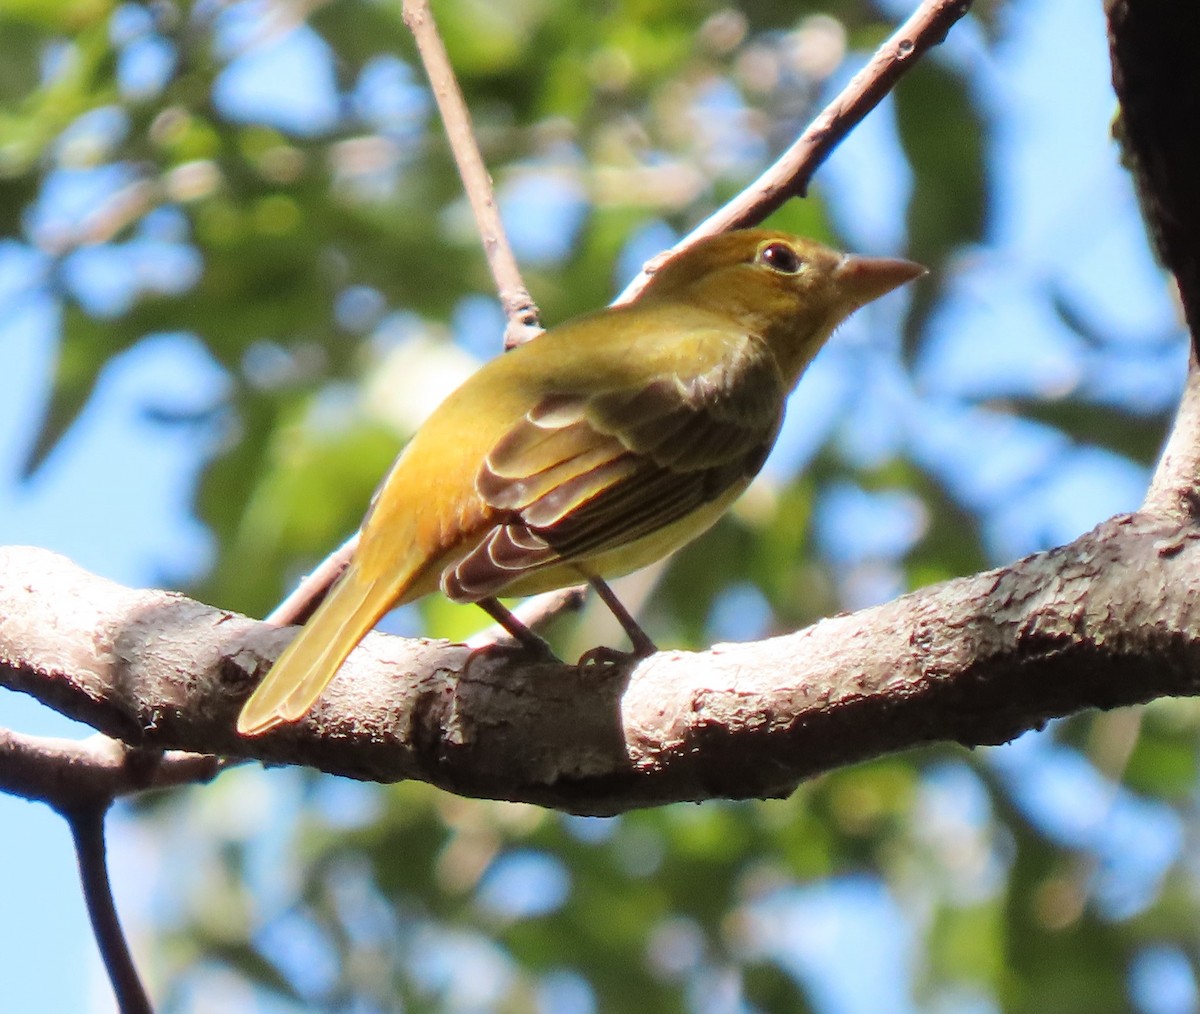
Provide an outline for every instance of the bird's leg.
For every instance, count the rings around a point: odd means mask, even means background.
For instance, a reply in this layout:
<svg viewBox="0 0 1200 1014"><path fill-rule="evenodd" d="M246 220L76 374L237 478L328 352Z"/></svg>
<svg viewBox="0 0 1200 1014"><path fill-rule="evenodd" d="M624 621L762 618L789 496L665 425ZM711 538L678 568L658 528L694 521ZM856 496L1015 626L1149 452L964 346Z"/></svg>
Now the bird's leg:
<svg viewBox="0 0 1200 1014"><path fill-rule="evenodd" d="M477 601L477 605L485 611L498 624L512 636L526 653L550 661L561 663L547 642L535 633L495 598L486 598ZM496 649L499 645L490 645L480 650Z"/></svg>
<svg viewBox="0 0 1200 1014"><path fill-rule="evenodd" d="M612 590L602 578L591 574L585 574L586 578L601 600L619 622L631 642L633 649L631 655L635 658L643 658L655 653L658 648L616 596ZM591 662L610 662L626 656L607 648L596 648L585 653L578 664L585 665Z"/></svg>

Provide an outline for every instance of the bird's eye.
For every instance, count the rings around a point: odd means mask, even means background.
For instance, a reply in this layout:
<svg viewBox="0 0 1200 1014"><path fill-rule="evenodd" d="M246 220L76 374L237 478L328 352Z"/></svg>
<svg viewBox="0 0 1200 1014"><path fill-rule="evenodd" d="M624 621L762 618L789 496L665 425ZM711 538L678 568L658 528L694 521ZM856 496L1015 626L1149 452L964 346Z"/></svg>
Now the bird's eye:
<svg viewBox="0 0 1200 1014"><path fill-rule="evenodd" d="M792 247L782 242L774 242L763 247L759 253L759 260L773 270L782 274L793 275L799 273L803 265L803 261Z"/></svg>

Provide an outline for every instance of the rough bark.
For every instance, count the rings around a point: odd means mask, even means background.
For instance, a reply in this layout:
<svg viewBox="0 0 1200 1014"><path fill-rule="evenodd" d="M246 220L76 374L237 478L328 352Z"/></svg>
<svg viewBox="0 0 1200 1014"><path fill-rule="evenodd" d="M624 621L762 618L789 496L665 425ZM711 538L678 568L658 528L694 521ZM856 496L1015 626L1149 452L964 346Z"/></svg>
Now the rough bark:
<svg viewBox="0 0 1200 1014"><path fill-rule="evenodd" d="M464 672L464 647L372 634L307 721L259 739L242 739L232 729L238 706L290 634L167 592L131 590L87 574L60 557L27 547L0 550L0 683L27 692L110 735L146 748L184 750L307 765L352 777L384 781L415 777L465 795L525 800L575 812L609 813L676 800L785 795L801 780L837 766L934 741L993 744L1085 707L1107 708L1200 690L1200 529L1147 512L1112 519L1065 547L1026 558L1008 567L929 587L882 606L822 621L804 631L752 644L719 645L703 653L661 652L629 670L520 665L507 658L476 657Z"/></svg>
<svg viewBox="0 0 1200 1014"><path fill-rule="evenodd" d="M131 591L94 578L50 554L25 548L0 551L0 684L23 690L117 738L153 751L175 749L306 765L366 779L420 778L465 794L529 800L574 811L604 813L671 800L785 794L803 777L852 761L941 739L970 745L1002 741L1057 715L1197 692L1197 476L1200 472L1200 396L1194 369L1188 394L1142 512L1110 520L1071 544L1004 568L928 588L875 609L831 619L787 637L693 654L662 652L628 672L548 666L525 668L496 659L478 659L463 673L463 647L371 636L309 720L256 741L233 733L233 715L255 680L289 634L167 593ZM1200 334L1200 153L1188 128L1200 114L1200 16L1191 6L1157 0L1107 0L1115 85L1123 106L1123 136L1157 245L1177 279L1193 335ZM0 748L0 767L37 752L15 741Z"/></svg>
<svg viewBox="0 0 1200 1014"><path fill-rule="evenodd" d="M1143 211L1161 259L1176 278L1195 349L1200 336L1200 146L1196 138L1196 126L1200 121L1200 5L1169 0L1106 0L1114 88L1122 106L1117 134L1123 141L1126 159L1134 175Z"/></svg>

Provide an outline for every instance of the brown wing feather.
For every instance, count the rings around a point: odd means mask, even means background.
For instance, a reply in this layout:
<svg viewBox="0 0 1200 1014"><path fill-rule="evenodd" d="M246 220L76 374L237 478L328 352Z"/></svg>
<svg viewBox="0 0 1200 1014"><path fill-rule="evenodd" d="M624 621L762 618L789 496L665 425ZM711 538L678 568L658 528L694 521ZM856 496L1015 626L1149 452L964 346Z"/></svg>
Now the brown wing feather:
<svg viewBox="0 0 1200 1014"><path fill-rule="evenodd" d="M781 419L782 381L774 362L751 347L752 339L746 339L704 373L688 379L664 377L633 392L604 392L587 397L550 394L497 443L481 468L475 484L482 499L504 517L475 547L442 575L442 590L454 600L473 600L497 594L523 574L567 560L583 560L632 542L682 518L757 472L774 440Z"/></svg>
<svg viewBox="0 0 1200 1014"><path fill-rule="evenodd" d="M496 595L518 574L557 562L560 558L557 552L520 521L496 526L475 549L442 575L441 588L444 594L453 601L474 601Z"/></svg>
<svg viewBox="0 0 1200 1014"><path fill-rule="evenodd" d="M779 422L778 405L783 401L783 381L773 359L754 348L754 339L745 339L708 370L690 378L661 378L635 392L613 392L596 395L588 403L587 416L599 432L616 435L629 449L649 455L656 463L685 471L731 461L750 453L768 435L772 440Z"/></svg>
<svg viewBox="0 0 1200 1014"><path fill-rule="evenodd" d="M604 483L607 468L614 468L623 473L624 469L618 462L628 455L628 450L616 437L597 433L586 420L574 421L557 430L549 430L527 418L514 427L488 456L476 479L476 489L486 502L498 510L518 511L524 509L572 483L579 485L581 479L595 472L597 482Z"/></svg>

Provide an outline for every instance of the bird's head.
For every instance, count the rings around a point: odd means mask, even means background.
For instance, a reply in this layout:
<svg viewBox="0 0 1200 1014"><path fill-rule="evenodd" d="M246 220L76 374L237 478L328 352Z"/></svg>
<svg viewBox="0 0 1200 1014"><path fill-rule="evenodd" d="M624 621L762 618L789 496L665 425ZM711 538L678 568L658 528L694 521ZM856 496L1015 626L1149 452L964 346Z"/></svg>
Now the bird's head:
<svg viewBox="0 0 1200 1014"><path fill-rule="evenodd" d="M853 311L926 272L919 264L899 259L865 257L840 253L811 240L772 230L737 230L703 240L659 267L637 300L675 299L727 316L769 344L786 376L794 380L837 327Z"/></svg>

